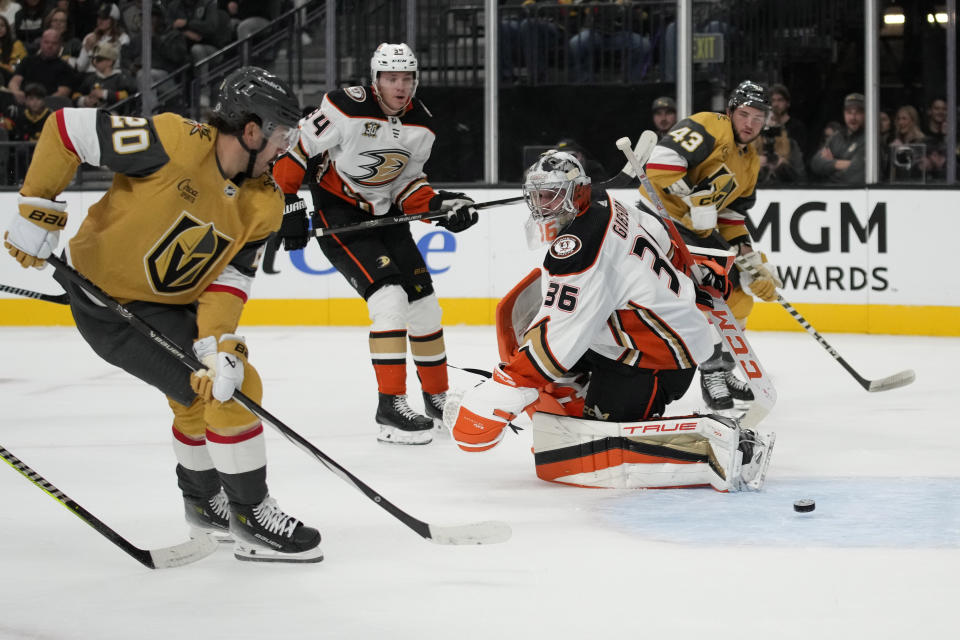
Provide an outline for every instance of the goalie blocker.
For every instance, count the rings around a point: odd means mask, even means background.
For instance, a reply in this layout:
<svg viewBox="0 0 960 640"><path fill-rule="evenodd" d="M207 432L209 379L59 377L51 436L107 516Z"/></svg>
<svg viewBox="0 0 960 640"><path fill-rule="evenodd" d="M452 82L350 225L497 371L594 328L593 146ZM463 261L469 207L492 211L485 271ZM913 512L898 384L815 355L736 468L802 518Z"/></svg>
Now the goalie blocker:
<svg viewBox="0 0 960 640"><path fill-rule="evenodd" d="M660 418L646 421L613 423L538 412L533 415L533 447L537 476L544 480L577 486L605 488L670 488L710 486L719 492L759 490L763 485L775 439L774 432L762 433L740 428L735 420L716 415L695 415Z"/></svg>

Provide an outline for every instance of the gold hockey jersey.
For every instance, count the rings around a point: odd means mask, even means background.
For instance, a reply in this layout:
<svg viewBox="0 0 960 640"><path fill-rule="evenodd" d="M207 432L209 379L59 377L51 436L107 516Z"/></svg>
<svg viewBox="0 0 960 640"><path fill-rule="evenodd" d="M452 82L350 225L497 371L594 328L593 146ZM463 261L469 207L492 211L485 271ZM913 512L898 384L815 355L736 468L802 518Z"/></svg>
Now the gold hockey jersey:
<svg viewBox="0 0 960 640"><path fill-rule="evenodd" d="M148 118L117 116L92 109L62 109L47 120L21 194L53 199L68 185L80 163L103 166L116 172L110 190L91 207L76 236L69 241L69 261L83 274L121 302L136 300L172 304L188 304L198 301L203 293L224 292L246 301L268 235L280 226L284 199L269 174L236 183L222 176L215 152L217 129L170 113ZM227 330L236 319L224 319Z"/></svg>
<svg viewBox="0 0 960 640"><path fill-rule="evenodd" d="M756 201L755 190L759 168L759 157L751 144L741 149L735 140L732 124L726 115L712 112L699 112L681 121L657 143L646 164L647 175L668 213L687 228L692 230L688 205L678 196L667 192L666 188L684 177L691 187L707 180L714 185L716 206L718 211L718 229L725 239L732 240L749 235L745 225L746 214ZM641 185L639 194L652 207L650 197ZM710 230L694 231L701 237L709 236Z"/></svg>

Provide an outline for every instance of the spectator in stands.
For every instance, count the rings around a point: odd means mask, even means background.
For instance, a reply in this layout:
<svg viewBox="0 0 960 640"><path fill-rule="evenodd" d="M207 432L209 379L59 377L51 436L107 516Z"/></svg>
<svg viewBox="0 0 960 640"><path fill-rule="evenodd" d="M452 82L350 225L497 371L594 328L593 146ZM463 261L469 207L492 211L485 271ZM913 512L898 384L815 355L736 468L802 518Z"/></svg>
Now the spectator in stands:
<svg viewBox="0 0 960 640"><path fill-rule="evenodd" d="M232 37L229 27L229 19L225 12L221 13L216 0L173 0L169 5L168 16L172 21L173 28L181 31L188 42L192 59L197 62L215 53L218 49L231 41Z"/></svg>
<svg viewBox="0 0 960 640"><path fill-rule="evenodd" d="M120 22L120 11L117 5L112 3L101 4L97 14L96 26L93 31L85 35L77 61L77 69L81 74L94 72L95 68L91 59L97 44L102 42L112 44L118 55L115 66L119 67L120 63L119 52L132 41L129 36L123 29Z"/></svg>
<svg viewBox="0 0 960 640"><path fill-rule="evenodd" d="M807 152L808 136L805 124L801 121L792 117L790 113L791 99L790 92L784 84L774 84L771 88L771 110L769 114L768 127L774 127L779 126L784 128L788 137L796 143L803 157L806 157Z"/></svg>
<svg viewBox="0 0 960 640"><path fill-rule="evenodd" d="M46 16L44 20L44 29L54 29L60 34L61 44L60 57L74 68L81 49L81 41L74 36L69 23L69 13L65 10L58 8L53 8Z"/></svg>
<svg viewBox="0 0 960 640"><path fill-rule="evenodd" d="M14 26L16 37L28 47L28 53L32 53L35 51L30 48L31 44L36 42L38 38L42 36L43 30L43 22L45 15L45 7L44 0L22 0L22 6L15 19Z"/></svg>
<svg viewBox="0 0 960 640"><path fill-rule="evenodd" d="M547 79L548 66L551 59L560 60L566 50L567 37L564 22L576 11L559 6L571 4L572 0L560 0L556 2L533 0L499 0L503 9L499 32L500 38L499 60L501 81L509 83L516 82L515 67L526 67L528 80L532 83L543 84Z"/></svg>
<svg viewBox="0 0 960 640"><path fill-rule="evenodd" d="M658 139L662 139L665 134L677 123L677 113L675 100L667 96L662 96L655 99L651 105L653 130L657 133Z"/></svg>
<svg viewBox="0 0 960 640"><path fill-rule="evenodd" d="M151 102L160 111L181 111L186 108L182 91L172 91L176 84L176 78L170 75L191 60L188 43L182 32L174 28L168 23L162 0L154 0L151 12L151 62L150 77L146 79L149 85L160 82L159 87L148 89L152 96ZM138 84L144 81L145 70L141 66L142 33L134 37L127 49L126 56L135 72ZM174 100L165 100L162 105L156 91L174 95Z"/></svg>
<svg viewBox="0 0 960 640"><path fill-rule="evenodd" d="M15 38L13 30L9 22L6 17L0 14L0 74L2 74L2 80L4 87L13 76L15 66L27 55L26 49L21 41Z"/></svg>
<svg viewBox="0 0 960 640"><path fill-rule="evenodd" d="M917 109L910 105L903 105L897 111L894 120L894 138L889 147L890 166L889 173L891 182L924 182L925 158L927 152L926 137L919 125L919 115Z"/></svg>
<svg viewBox="0 0 960 640"><path fill-rule="evenodd" d="M930 103L927 109L927 116L925 130L927 137L940 141L945 139L947 124L947 105L945 99L937 97L933 99Z"/></svg>
<svg viewBox="0 0 960 640"><path fill-rule="evenodd" d="M627 73L628 82L639 82L644 74L644 63L650 51L649 39L637 31L643 26L642 11L639 7L622 4L616 0L605 0L610 6L594 7L587 9L583 28L569 40L570 56L575 82L589 82L594 81L598 56L601 60L610 59L612 53L625 52L626 59L622 63Z"/></svg>
<svg viewBox="0 0 960 640"><path fill-rule="evenodd" d="M77 107L87 107L108 108L115 103L126 98L137 90L136 84L131 77L115 66L118 59L118 52L116 47L113 43L103 40L96 45L92 57L94 71L86 74L81 83L76 100Z"/></svg>
<svg viewBox="0 0 960 640"><path fill-rule="evenodd" d="M830 137L825 144L811 159L810 166L812 172L830 183L853 185L862 185L865 181L865 148L863 127L865 116L865 99L862 93L850 93L844 99L844 126Z"/></svg>
<svg viewBox="0 0 960 640"><path fill-rule="evenodd" d="M786 127L778 124L767 124L753 143L758 155L760 163L757 184L761 186L767 186L791 184L798 184L806 181L806 173L804 167L803 154L797 141L790 137Z"/></svg>
<svg viewBox="0 0 960 640"><path fill-rule="evenodd" d="M58 56L61 48L60 35L55 29L49 29L43 33L38 52L23 59L14 70L14 74L7 86L14 95L18 103L24 103L25 93L21 87L31 83L39 83L44 87L48 95L54 95L69 98L71 94L74 81L74 70Z"/></svg>
<svg viewBox="0 0 960 640"><path fill-rule="evenodd" d="M231 22L237 40L241 40L250 36L265 27L280 15L280 0L229 0L226 4L226 10Z"/></svg>
<svg viewBox="0 0 960 640"><path fill-rule="evenodd" d="M36 141L48 116L52 113L45 103L47 94L42 84L35 83L26 84L24 92L24 104L14 108L12 119L13 123L9 138L14 141ZM33 146L17 145L13 152L15 170L13 177L15 183L19 183L25 174L33 153Z"/></svg>
<svg viewBox="0 0 960 640"><path fill-rule="evenodd" d="M17 15L21 9L21 5L17 2L10 0L0 0L0 16L6 19L8 25L14 25L16 20Z"/></svg>

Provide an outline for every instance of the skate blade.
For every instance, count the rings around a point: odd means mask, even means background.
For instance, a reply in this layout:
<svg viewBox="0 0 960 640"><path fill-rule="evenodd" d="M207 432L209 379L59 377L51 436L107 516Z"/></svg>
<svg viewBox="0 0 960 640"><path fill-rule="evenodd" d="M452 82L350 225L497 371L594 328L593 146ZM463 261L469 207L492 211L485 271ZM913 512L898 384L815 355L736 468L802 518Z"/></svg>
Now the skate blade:
<svg viewBox="0 0 960 640"><path fill-rule="evenodd" d="M222 544L231 544L235 541L229 531L206 529L195 527L190 527L189 537L192 539L201 539L205 536L209 536L213 541Z"/></svg>
<svg viewBox="0 0 960 640"><path fill-rule="evenodd" d="M420 431L407 431L394 427L386 425L380 425L380 432L377 439L381 442L396 444L419 445L428 444L432 442L434 429L428 429Z"/></svg>
<svg viewBox="0 0 960 640"><path fill-rule="evenodd" d="M234 547L234 557L238 560L248 562L297 563L317 563L322 561L324 557L319 546L299 553L285 553L264 547L259 547L237 543Z"/></svg>

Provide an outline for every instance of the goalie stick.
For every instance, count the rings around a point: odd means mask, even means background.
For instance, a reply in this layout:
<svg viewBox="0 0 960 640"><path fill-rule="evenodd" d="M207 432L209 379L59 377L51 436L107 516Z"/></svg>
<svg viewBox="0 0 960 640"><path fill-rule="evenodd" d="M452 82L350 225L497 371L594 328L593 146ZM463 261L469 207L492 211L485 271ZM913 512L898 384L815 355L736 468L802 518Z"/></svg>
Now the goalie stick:
<svg viewBox="0 0 960 640"><path fill-rule="evenodd" d="M733 357L746 377L747 382L754 394L754 400L744 415L739 418L740 425L749 428L755 427L769 413L776 401L776 391L725 301L720 297L711 295L713 308L710 312L712 323L721 335ZM654 205L658 214L665 224L685 264L689 266L693 266L693 260L683 240L644 171L643 165L631 146L629 138L623 137L616 141L616 146L624 153ZM657 142L657 134L647 129L641 135L636 148L648 156Z"/></svg>
<svg viewBox="0 0 960 640"><path fill-rule="evenodd" d="M5 448L0 445L0 455L6 463L78 517L84 522L147 568L156 569L177 567L192 563L213 553L218 547L217 541L210 536L204 535L173 546L153 549L143 549L134 545L80 505Z"/></svg>
<svg viewBox="0 0 960 640"><path fill-rule="evenodd" d="M307 235L319 237L352 232L426 219L435 219L447 217L447 211L428 211L424 213L393 216L382 216L354 224L314 229ZM523 196L517 196L503 199L476 203L472 207L478 210L515 203L523 200Z"/></svg>
<svg viewBox="0 0 960 640"><path fill-rule="evenodd" d="M236 389L232 398L274 428L296 446L310 454L336 475L359 490L375 503L422 537L436 543L450 545L503 543L511 537L511 529L507 523L496 521L488 521L455 526L440 526L427 523L412 516L396 506L243 393ZM195 372L205 368L202 363L134 313L130 311L81 274L53 254L47 260L61 274L125 320L135 329L183 363L186 367Z"/></svg>
<svg viewBox="0 0 960 640"><path fill-rule="evenodd" d="M21 296L64 305L69 304L69 296L65 293L57 295L38 292L10 286L4 284L0 284L0 292L5 292Z"/></svg>
<svg viewBox="0 0 960 640"><path fill-rule="evenodd" d="M782 297L778 291L777 301L843 368L868 392L879 392L901 387L911 384L915 379L915 373L911 368L881 379L873 380L866 379L855 370L812 326L792 305ZM734 259L738 267L746 271L755 278L760 276L755 266L741 256Z"/></svg>

